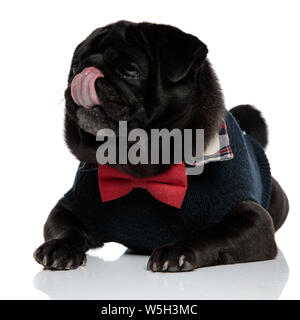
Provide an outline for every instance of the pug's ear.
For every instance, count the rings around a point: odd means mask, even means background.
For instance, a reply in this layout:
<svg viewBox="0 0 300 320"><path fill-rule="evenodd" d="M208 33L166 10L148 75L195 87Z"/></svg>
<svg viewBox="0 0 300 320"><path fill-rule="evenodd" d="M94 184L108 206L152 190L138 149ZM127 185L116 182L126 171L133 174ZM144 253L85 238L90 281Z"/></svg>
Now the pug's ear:
<svg viewBox="0 0 300 320"><path fill-rule="evenodd" d="M200 66L207 56L208 50L207 46L195 36L185 33L176 28L170 27L168 29L166 25L166 29L161 30L161 67L164 73L172 82L176 82L184 78L195 65Z"/></svg>

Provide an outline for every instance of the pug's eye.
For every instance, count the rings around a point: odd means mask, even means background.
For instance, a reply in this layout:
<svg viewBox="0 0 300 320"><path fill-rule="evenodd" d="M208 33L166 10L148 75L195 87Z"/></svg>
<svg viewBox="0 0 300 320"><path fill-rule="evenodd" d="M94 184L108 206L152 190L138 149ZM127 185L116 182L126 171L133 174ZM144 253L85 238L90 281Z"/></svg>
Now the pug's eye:
<svg viewBox="0 0 300 320"><path fill-rule="evenodd" d="M116 72L123 78L138 79L140 78L140 74L137 68L134 63L128 63L123 65L122 65L117 68L116 67Z"/></svg>

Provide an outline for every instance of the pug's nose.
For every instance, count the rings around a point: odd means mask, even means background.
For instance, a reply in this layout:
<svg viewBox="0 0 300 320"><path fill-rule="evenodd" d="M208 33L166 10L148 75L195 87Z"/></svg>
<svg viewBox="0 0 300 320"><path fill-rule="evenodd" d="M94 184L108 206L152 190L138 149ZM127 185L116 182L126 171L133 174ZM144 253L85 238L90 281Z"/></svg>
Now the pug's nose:
<svg viewBox="0 0 300 320"><path fill-rule="evenodd" d="M75 103L79 106L81 106L87 109L91 109L92 107L97 105L101 105L101 103L95 89L95 81L99 78L104 78L103 72L96 67L90 66L92 67L87 67L74 77L71 83L71 95Z"/></svg>

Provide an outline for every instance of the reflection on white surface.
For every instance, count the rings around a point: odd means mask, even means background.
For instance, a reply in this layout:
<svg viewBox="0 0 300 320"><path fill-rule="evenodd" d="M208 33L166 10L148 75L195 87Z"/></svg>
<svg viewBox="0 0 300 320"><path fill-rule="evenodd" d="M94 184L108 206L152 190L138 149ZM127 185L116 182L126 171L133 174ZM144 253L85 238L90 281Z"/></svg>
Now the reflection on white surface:
<svg viewBox="0 0 300 320"><path fill-rule="evenodd" d="M281 251L275 260L214 267L201 268L191 272L177 273L154 273L146 270L146 266L149 256L123 253L126 248L121 246L114 250L109 250L110 244L99 250L98 256L88 255L88 261L86 267L71 271L41 271L34 277L34 286L46 294L52 299L278 299L288 280L289 271L287 263Z"/></svg>

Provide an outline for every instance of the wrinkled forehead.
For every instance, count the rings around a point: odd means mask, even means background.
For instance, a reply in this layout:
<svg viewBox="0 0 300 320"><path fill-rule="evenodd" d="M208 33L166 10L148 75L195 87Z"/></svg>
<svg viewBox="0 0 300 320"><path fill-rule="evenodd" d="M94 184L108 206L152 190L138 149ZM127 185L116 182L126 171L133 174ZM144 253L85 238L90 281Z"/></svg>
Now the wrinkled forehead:
<svg viewBox="0 0 300 320"><path fill-rule="evenodd" d="M79 44L75 50L73 60L81 60L93 54L102 54L106 60L113 61L122 57L126 57L138 63L147 63L154 50L154 47L145 45L147 41L142 33L138 24L123 21L99 28L93 31L84 41Z"/></svg>
<svg viewBox="0 0 300 320"><path fill-rule="evenodd" d="M130 52L130 50L134 49L137 51L143 51L144 45L144 41L143 37L139 31L138 24L122 21L99 28L95 30L83 41L79 44L75 50L74 54L80 56L84 55L88 51L92 51L96 53L102 53L108 48L115 48L116 50Z"/></svg>
<svg viewBox="0 0 300 320"><path fill-rule="evenodd" d="M128 58L139 64L140 63L148 64L151 68L157 65L155 69L162 76L174 83L179 81L185 78L200 66L207 56L208 50L206 45L196 37L190 34L185 33L179 29L168 25L154 24L145 22L141 23L135 23L124 21L119 22L97 29L93 32L77 47L72 61L79 60L94 54L101 54L104 61L113 62L113 63L122 58Z"/></svg>

